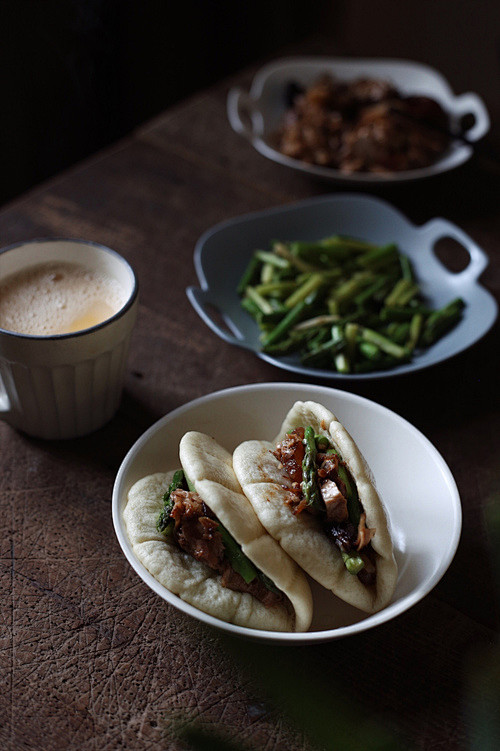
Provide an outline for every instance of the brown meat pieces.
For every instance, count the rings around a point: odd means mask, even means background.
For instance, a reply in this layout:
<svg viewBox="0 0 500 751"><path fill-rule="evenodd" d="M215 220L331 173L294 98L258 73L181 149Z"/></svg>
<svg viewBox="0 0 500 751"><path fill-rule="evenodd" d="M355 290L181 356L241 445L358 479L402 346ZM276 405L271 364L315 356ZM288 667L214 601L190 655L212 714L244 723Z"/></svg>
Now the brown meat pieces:
<svg viewBox="0 0 500 751"><path fill-rule="evenodd" d="M336 482L332 480L327 479L321 486L320 490L325 504L326 514L326 522L337 523L348 520L347 500L340 490Z"/></svg>
<svg viewBox="0 0 500 751"><path fill-rule="evenodd" d="M281 442L277 444L276 449L273 453L283 467L285 472L294 483L302 483L302 462L304 457L305 449L303 442L304 436L304 428L300 427L287 434Z"/></svg>
<svg viewBox="0 0 500 751"><path fill-rule="evenodd" d="M373 553L370 543L375 533L375 529L366 528L366 514L362 512L358 526L350 523L347 502L347 489L339 474L340 458L336 453L329 454L318 452L316 456L317 468L317 478L320 490L325 506L325 515L323 521L323 528L328 537L344 552L363 551L361 555L365 563L365 568L357 575L364 585L374 584L376 575L376 569L372 559ZM293 480L292 488L293 494L288 496L286 503L296 516L305 510L310 511L301 491L302 473L302 460L304 456L304 428L296 428L285 436L273 453L283 467L284 473Z"/></svg>
<svg viewBox="0 0 500 751"><path fill-rule="evenodd" d="M211 510L197 493L179 489L172 492L171 499L174 503L171 515L175 522L174 537L179 547L199 561L221 574L221 581L223 586L238 592L248 592L268 607L279 604L283 604L285 598L282 593L269 590L258 576L248 584L239 573L235 571L225 556L225 550L217 519Z"/></svg>
<svg viewBox="0 0 500 751"><path fill-rule="evenodd" d="M281 604L285 604L285 597L281 592L269 590L258 576L248 584L239 573L238 574L227 561L222 574L222 582L223 586L239 592L247 592L255 597L267 607L270 607Z"/></svg>
<svg viewBox="0 0 500 751"><path fill-rule="evenodd" d="M198 494L178 489L171 494L171 499L175 502L170 516L175 520L174 535L177 543L183 550L191 555L197 560L203 562L212 569L219 571L222 565L224 554L224 547L221 534L218 530L218 524L211 512Z"/></svg>
<svg viewBox="0 0 500 751"><path fill-rule="evenodd" d="M321 493L326 507L326 521L331 522L338 522L345 521L348 517L346 494L346 489L338 474L339 459L337 455L327 456L319 452L317 458L318 470L317 474ZM292 481L292 489L296 497L289 500L287 505L291 505L295 514L301 513L307 507L301 489L301 483L303 478L302 465L305 451L304 442L304 427L299 427L287 434L281 442L277 444L274 455L282 465L284 472Z"/></svg>
<svg viewBox="0 0 500 751"><path fill-rule="evenodd" d="M439 131L428 125L432 120L421 121L420 115L412 115L413 111L419 112L419 107L408 106L404 99L403 101L381 103L364 109L355 126L346 131L340 151L341 168L346 172L362 171L383 172L408 170L431 165L446 147L448 138ZM420 108L425 113L426 107Z"/></svg>
<svg viewBox="0 0 500 751"><path fill-rule="evenodd" d="M447 148L449 141L446 131L449 125L447 115L435 100L420 96L404 97L387 81L365 78L342 83L326 73L303 92L295 96L292 107L286 113L283 126L277 135L277 147L283 154L308 163L336 168L344 172L391 172L425 167L433 163Z"/></svg>

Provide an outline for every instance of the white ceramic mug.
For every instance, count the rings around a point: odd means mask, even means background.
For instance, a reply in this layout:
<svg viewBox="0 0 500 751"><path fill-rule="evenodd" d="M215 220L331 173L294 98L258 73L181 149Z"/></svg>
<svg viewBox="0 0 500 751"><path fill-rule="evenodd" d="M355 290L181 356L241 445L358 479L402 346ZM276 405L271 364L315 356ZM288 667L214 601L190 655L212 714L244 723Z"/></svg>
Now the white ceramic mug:
<svg viewBox="0 0 500 751"><path fill-rule="evenodd" d="M127 261L114 251L97 243L81 240L57 239L36 240L15 244L0 251L0 279L35 264L58 261L82 264L91 270L106 274L120 284L126 294L126 302L114 315L93 327L72 333L43 336L18 333L0 328L0 418L27 434L47 439L65 439L85 435L101 427L113 417L120 402L131 333L136 319L138 296L138 285L135 273Z"/></svg>

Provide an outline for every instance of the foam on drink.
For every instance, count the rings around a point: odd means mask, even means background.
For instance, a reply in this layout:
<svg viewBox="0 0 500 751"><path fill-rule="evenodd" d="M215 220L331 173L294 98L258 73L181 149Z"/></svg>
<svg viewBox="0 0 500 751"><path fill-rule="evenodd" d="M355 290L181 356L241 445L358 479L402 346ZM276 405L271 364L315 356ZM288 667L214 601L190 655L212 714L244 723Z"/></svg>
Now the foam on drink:
<svg viewBox="0 0 500 751"><path fill-rule="evenodd" d="M89 269L81 264L53 261L28 267L0 280L0 327L18 333L42 336L71 333L92 327L110 318L126 303L127 295L117 280L99 271Z"/></svg>

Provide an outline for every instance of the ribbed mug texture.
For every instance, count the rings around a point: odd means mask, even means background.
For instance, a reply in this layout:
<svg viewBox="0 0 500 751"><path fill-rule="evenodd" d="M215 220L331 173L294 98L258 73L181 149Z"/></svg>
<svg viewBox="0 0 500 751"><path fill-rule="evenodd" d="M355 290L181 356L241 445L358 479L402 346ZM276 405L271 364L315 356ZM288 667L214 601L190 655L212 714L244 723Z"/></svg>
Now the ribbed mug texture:
<svg viewBox="0 0 500 751"><path fill-rule="evenodd" d="M61 439L81 436L96 430L110 420L118 408L122 391L126 362L130 339L129 335L111 350L100 354L94 359L90 359L74 364L28 367L20 363L0 361L0 375L10 394L10 414L8 420L11 425L31 435L47 439Z"/></svg>

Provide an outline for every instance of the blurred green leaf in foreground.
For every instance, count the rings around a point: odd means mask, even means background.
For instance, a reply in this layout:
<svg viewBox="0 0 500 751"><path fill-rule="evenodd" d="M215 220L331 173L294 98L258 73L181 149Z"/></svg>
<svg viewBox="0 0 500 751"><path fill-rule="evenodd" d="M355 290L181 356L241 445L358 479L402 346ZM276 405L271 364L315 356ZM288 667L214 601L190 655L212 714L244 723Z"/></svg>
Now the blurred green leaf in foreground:
<svg viewBox="0 0 500 751"><path fill-rule="evenodd" d="M252 678L272 716L282 713L301 736L310 740L310 748L325 751L411 751L409 745L387 729L387 724L382 717L370 716L344 688L341 681L327 681L321 674L309 675L299 668L303 661L290 660L290 652L267 645L220 636L220 643ZM472 647L464 656L464 712L469 730L468 751L497 751L500 747L500 644L497 639L489 645L478 648ZM178 725L177 737L190 751L261 751L257 747L241 744L228 738L221 728L213 727L202 718L191 722L185 717ZM500 492L490 497L485 508L485 520L490 540L493 571L496 581L496 599L500 605Z"/></svg>
<svg viewBox="0 0 500 751"><path fill-rule="evenodd" d="M471 650L467 657L467 674L466 711L471 728L470 741L470 751L497 751L500 747L500 643L497 636L496 642L489 647ZM500 491L490 497L485 509L485 519L490 541L490 551L496 584L496 596L497 608L500 608Z"/></svg>
<svg viewBox="0 0 500 751"><path fill-rule="evenodd" d="M305 736L310 742L309 748L325 751L405 751L412 751L409 746L398 741L376 717L372 718L362 711L354 698L350 697L339 682L326 681L321 675L306 675L291 658L288 650L282 651L268 645L221 637L221 644L252 678L255 688L259 690L259 698L264 699L273 716L282 713L300 736ZM177 738L193 751L260 751L258 747L242 745L229 739L221 728L209 727L202 718L187 723L185 718L178 725Z"/></svg>

